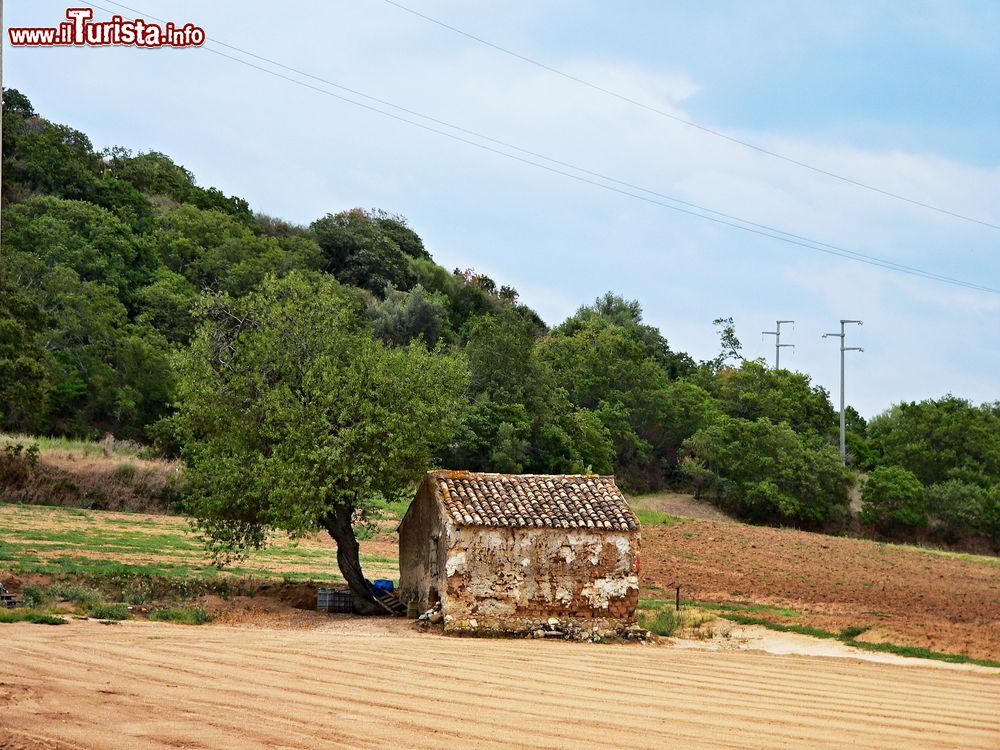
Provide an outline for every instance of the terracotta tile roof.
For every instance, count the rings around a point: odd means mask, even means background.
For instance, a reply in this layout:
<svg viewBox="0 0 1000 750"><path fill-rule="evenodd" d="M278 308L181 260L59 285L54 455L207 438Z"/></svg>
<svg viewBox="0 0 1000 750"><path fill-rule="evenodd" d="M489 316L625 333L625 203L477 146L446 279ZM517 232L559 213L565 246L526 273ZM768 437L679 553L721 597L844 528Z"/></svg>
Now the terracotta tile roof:
<svg viewBox="0 0 1000 750"><path fill-rule="evenodd" d="M428 480L432 482L436 496L456 523L463 525L473 525L530 528L586 528L625 531L639 529L639 523L612 476L582 475L513 475L451 471L428 471Z"/></svg>

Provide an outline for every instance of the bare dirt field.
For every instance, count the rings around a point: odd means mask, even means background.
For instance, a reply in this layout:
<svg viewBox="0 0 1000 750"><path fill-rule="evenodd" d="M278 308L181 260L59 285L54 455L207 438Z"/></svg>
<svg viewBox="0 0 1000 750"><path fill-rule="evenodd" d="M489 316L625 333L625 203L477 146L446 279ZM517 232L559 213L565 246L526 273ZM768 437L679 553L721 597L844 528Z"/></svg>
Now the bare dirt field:
<svg viewBox="0 0 1000 750"><path fill-rule="evenodd" d="M200 628L141 622L110 626L80 620L59 628L20 624L5 626L0 673L0 748L23 750L86 748L357 747L721 747L996 748L1000 742L1000 671L966 667L906 666L817 657L683 649L662 645L608 645L453 638L415 632L407 621L353 620L313 630L206 626Z"/></svg>
<svg viewBox="0 0 1000 750"><path fill-rule="evenodd" d="M643 596L669 596L669 585L679 582L684 598L707 601L745 600L793 607L798 613L792 617L768 615L769 619L818 627L836 632L851 626L870 627L860 640L887 641L995 660L1000 658L1000 558L939 553L904 546L720 521L697 520L674 524L644 526L642 532Z"/></svg>

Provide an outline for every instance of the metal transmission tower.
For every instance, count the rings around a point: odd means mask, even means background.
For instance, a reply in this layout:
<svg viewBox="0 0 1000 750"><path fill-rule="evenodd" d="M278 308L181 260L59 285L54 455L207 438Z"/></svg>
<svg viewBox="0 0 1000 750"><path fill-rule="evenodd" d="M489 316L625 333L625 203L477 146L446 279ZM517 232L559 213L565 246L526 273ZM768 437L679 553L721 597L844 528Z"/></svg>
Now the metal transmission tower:
<svg viewBox="0 0 1000 750"><path fill-rule="evenodd" d="M780 344L781 328L782 324L794 324L794 320L780 320L776 322L776 331L766 331L762 332L762 335L775 335L775 368L776 370L780 368L780 349L786 347L795 348L794 344Z"/></svg>
<svg viewBox="0 0 1000 750"><path fill-rule="evenodd" d="M845 411L845 351L864 351L863 347L846 347L846 337L845 324L851 324L864 325L861 320L842 320L840 321L841 329L839 333L825 333L822 338L835 337L840 337L840 352L841 356L840 367L840 453L842 464L846 466L846 434Z"/></svg>

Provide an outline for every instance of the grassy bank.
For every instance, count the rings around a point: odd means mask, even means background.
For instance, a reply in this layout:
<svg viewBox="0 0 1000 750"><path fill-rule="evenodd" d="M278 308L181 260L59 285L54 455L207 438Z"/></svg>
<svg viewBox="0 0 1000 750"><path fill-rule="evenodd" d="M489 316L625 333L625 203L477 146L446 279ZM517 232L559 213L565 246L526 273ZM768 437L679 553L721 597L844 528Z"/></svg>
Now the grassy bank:
<svg viewBox="0 0 1000 750"><path fill-rule="evenodd" d="M1000 668L1000 661L990 659L974 658L967 655L937 651L927 648L890 643L859 640L858 637L868 631L869 627L851 626L835 632L801 623L779 622L760 615L768 615L792 619L800 617L801 613L792 608L741 601L733 602L705 602L682 600L682 611L675 612L675 602L665 599L645 598L640 600L640 621L644 626L661 635L673 635L676 630L691 622L704 623L706 615L718 617L742 625L755 625L779 632L793 633L821 639L835 640L852 647L875 652L889 653L901 656Z"/></svg>

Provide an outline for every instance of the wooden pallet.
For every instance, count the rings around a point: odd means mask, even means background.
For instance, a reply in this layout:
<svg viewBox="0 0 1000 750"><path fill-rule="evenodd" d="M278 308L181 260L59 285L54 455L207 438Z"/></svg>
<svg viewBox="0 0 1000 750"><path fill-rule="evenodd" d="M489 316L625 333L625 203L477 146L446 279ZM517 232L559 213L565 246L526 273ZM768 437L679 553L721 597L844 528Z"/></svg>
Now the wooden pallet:
<svg viewBox="0 0 1000 750"><path fill-rule="evenodd" d="M387 612L395 616L405 616L407 612L407 607L394 592L391 592L380 589L373 589L373 593L376 600Z"/></svg>

